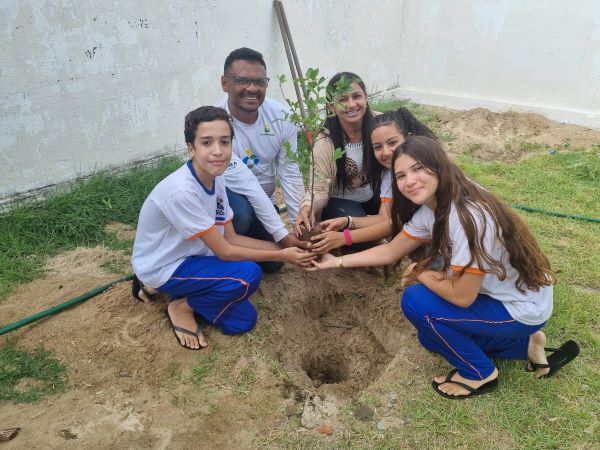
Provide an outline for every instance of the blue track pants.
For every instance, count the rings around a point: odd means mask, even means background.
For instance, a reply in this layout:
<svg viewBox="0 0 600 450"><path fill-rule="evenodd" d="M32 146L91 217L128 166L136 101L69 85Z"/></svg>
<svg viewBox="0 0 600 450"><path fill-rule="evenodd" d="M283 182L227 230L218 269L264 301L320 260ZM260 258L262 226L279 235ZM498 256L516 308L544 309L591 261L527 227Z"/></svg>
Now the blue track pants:
<svg viewBox="0 0 600 450"><path fill-rule="evenodd" d="M251 330L257 321L257 312L248 299L258 288L261 278L261 269L255 262L246 261L226 262L214 256L193 256L187 258L176 270L168 281L156 290L169 295L174 299L186 297L189 305L195 312L211 323L220 328L224 334L238 334Z"/></svg>
<svg viewBox="0 0 600 450"><path fill-rule="evenodd" d="M448 302L421 284L417 284L407 288L402 296L401 305L406 317L417 329L419 341L426 349L441 354L450 364L458 369L460 375L467 379L480 380L489 376L496 367L490 358L513 359L527 359L529 336L542 328L544 324L532 326L521 323L512 318L502 303L486 295L480 294L472 305L467 308L458 307Z"/></svg>

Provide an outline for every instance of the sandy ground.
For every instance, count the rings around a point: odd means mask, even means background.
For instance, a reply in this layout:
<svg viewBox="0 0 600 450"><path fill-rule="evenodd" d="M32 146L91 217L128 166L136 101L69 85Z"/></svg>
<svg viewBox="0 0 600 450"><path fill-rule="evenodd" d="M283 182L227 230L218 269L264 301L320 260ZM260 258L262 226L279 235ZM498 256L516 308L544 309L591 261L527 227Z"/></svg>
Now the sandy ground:
<svg viewBox="0 0 600 450"><path fill-rule="evenodd" d="M281 273L266 276L252 300L259 312L258 326L249 334L229 338L206 324L205 331L210 348L197 353L178 347L165 315L166 300L145 304L133 300L129 283L122 283L78 306L0 337L0 346L9 339L16 340L19 347L34 348L41 345L50 350L68 369L68 391L30 404L0 403L0 428L22 427L18 437L2 445L5 449L20 448L249 448L284 429L296 417L307 433L320 426L332 427L320 430L337 434L345 432L337 412L367 391L388 411L388 426L401 426L402 421L391 413L395 400L392 386L404 386L412 390L428 389L428 376L441 365L439 359L422 350L398 306L401 290L396 283L383 281L380 268L310 273L288 266ZM463 112L440 110L437 130L451 154L467 148L477 157L514 161L526 155L532 144L562 151L600 144L600 131L554 123L538 115L510 113L498 114L480 109ZM58 255L48 262L46 277L18 287L8 299L0 303L0 324L4 325L67 300L119 277L106 267L129 267L128 255L101 248L79 249ZM112 223L107 230L130 240L134 231L126 225ZM357 414L370 421L373 410L357 408ZM209 367L205 378L199 379L205 367Z"/></svg>

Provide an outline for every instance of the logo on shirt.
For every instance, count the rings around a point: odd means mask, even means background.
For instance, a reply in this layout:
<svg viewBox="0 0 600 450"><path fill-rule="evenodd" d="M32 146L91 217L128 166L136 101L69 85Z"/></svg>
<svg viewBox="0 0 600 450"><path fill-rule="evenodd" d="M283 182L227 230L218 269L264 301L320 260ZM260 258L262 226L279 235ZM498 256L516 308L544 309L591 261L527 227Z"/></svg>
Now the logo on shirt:
<svg viewBox="0 0 600 450"><path fill-rule="evenodd" d="M216 218L215 216L216 221L224 221L225 219L225 215L224 202L223 198L219 195L216 199Z"/></svg>
<svg viewBox="0 0 600 450"><path fill-rule="evenodd" d="M260 136L275 136L275 135L271 130L271 125L268 123L264 123L263 129L263 133L260 133Z"/></svg>
<svg viewBox="0 0 600 450"><path fill-rule="evenodd" d="M260 161L258 157L252 153L252 152L248 147L245 151L246 156L241 160L246 164L249 169L253 169L258 166Z"/></svg>

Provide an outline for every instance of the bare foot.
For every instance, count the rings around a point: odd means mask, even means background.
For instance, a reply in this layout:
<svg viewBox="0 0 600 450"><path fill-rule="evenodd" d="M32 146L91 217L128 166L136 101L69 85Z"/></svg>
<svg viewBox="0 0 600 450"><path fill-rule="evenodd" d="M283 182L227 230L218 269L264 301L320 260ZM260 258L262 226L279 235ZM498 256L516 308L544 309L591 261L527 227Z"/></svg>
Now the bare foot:
<svg viewBox="0 0 600 450"><path fill-rule="evenodd" d="M156 289L148 287L144 287L146 288L139 290L138 295L141 300L146 303L148 303L152 301L152 300L146 293L147 292L148 294L153 295L158 294L158 292ZM145 289L146 292L144 292L144 290Z"/></svg>
<svg viewBox="0 0 600 450"><path fill-rule="evenodd" d="M436 388L440 391L452 396L465 396L471 393L464 388L452 382L445 382L446 376L438 376L434 377L434 381L440 385ZM498 376L498 370L495 368L493 372L489 376L482 380L475 380L467 379L459 375L458 372L453 375L451 379L453 381L457 381L465 384L475 389L479 388L480 386L497 378Z"/></svg>
<svg viewBox="0 0 600 450"><path fill-rule="evenodd" d="M548 362L544 348L546 344L546 336L542 331L538 331L531 335L529 340L528 349L528 357L529 361L538 364L548 364ZM534 377L539 378L547 374L551 370L548 368L541 368L534 371ZM533 370L533 368L529 363L529 368Z"/></svg>
<svg viewBox="0 0 600 450"><path fill-rule="evenodd" d="M198 326L195 318L193 309L188 305L186 297L169 302L167 311L171 320L172 324L181 328L188 330L192 333L194 333ZM183 346L193 349L205 348L208 344L203 334L199 331L198 339L193 335L184 333L174 330L176 335Z"/></svg>

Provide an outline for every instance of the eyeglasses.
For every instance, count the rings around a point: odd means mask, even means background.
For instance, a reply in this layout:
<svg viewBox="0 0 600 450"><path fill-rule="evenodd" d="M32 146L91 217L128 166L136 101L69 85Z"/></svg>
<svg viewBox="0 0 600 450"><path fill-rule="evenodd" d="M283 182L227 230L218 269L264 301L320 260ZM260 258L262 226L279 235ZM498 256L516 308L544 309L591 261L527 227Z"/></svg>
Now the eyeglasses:
<svg viewBox="0 0 600 450"><path fill-rule="evenodd" d="M254 79L242 77L230 75L223 75L227 78L231 78L236 86L247 88L253 84L260 88L266 88L270 80L268 77L260 78L256 78Z"/></svg>

